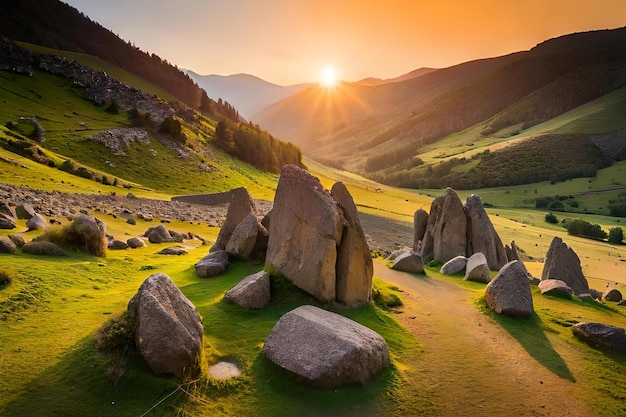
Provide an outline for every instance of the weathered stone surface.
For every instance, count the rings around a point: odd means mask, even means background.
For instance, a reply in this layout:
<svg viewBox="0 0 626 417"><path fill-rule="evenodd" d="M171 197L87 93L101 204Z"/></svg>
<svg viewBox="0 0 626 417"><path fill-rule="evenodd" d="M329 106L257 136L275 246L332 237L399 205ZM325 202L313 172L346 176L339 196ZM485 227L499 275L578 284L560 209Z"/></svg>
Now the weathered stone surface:
<svg viewBox="0 0 626 417"><path fill-rule="evenodd" d="M554 237L546 256L544 263L541 280L550 279L558 279L563 281L577 294L584 294L590 292L588 283L582 272L580 261L576 253L570 248L558 237Z"/></svg>
<svg viewBox="0 0 626 417"><path fill-rule="evenodd" d="M115 250L123 250L129 248L129 246L126 242L116 239L114 239L108 242L108 249Z"/></svg>
<svg viewBox="0 0 626 417"><path fill-rule="evenodd" d="M144 236L148 238L149 242L156 244L167 242L171 242L173 241L172 237L169 232L163 224L158 225L150 228L145 232Z"/></svg>
<svg viewBox="0 0 626 417"><path fill-rule="evenodd" d="M391 268L397 270L405 272L416 273L424 273L424 264L421 256L414 252L409 250L408 250L396 257L393 262Z"/></svg>
<svg viewBox="0 0 626 417"><path fill-rule="evenodd" d="M0 253L9 254L11 254L15 252L17 248L14 242L8 238L3 236L0 236Z"/></svg>
<svg viewBox="0 0 626 417"><path fill-rule="evenodd" d="M487 261L489 269L494 271L499 270L502 266L508 262L506 252L501 240L484 208L481 198L477 195L473 194L468 197L464 208L467 218L467 254L483 253Z"/></svg>
<svg viewBox="0 0 626 417"><path fill-rule="evenodd" d="M20 204L15 207L15 211L17 219L29 219L33 217L36 213L33 207L29 204Z"/></svg>
<svg viewBox="0 0 626 417"><path fill-rule="evenodd" d="M174 255L178 256L188 254L187 250L183 247L179 246L175 246L171 247L168 247L161 250L157 252L157 254L164 255Z"/></svg>
<svg viewBox="0 0 626 417"><path fill-rule="evenodd" d="M603 294L603 300L614 302L618 302L622 301L622 294L619 290L615 289L610 289Z"/></svg>
<svg viewBox="0 0 626 417"><path fill-rule="evenodd" d="M334 300L336 293L336 274L337 248L340 244L345 221L336 202L323 187L318 179L302 169L293 165L285 165L282 170L275 195L274 205L270 217L270 226L266 260L266 264L275 269L297 286L312 295L319 301L323 303Z"/></svg>
<svg viewBox="0 0 626 417"><path fill-rule="evenodd" d="M221 250L225 250L230 239L237 226L250 214L254 215L256 210L255 205L250 195L244 187L232 190L230 203L225 221L224 222L220 229L217 240L210 250L211 252Z"/></svg>
<svg viewBox="0 0 626 417"><path fill-rule="evenodd" d="M471 255L467 261L466 270L464 280L483 283L488 283L490 280L490 269L488 265L487 260L485 256L482 252L478 252Z"/></svg>
<svg viewBox="0 0 626 417"><path fill-rule="evenodd" d="M264 307L270 300L270 278L268 272L262 271L248 276L242 280L234 287L225 293L224 298L229 303L238 305L243 308L252 309L259 309Z"/></svg>
<svg viewBox="0 0 626 417"><path fill-rule="evenodd" d="M25 244L26 243L24 238L23 235L19 234L12 234L7 237L16 245L17 248L22 248Z"/></svg>
<svg viewBox="0 0 626 417"><path fill-rule="evenodd" d="M440 273L446 275L451 275L463 271L466 267L468 259L464 256L459 255L451 259L444 264L440 269Z"/></svg>
<svg viewBox="0 0 626 417"><path fill-rule="evenodd" d="M144 240L139 237L133 237L128 239L126 243L127 243L128 247L132 248L133 249L137 248L146 247L147 246Z"/></svg>
<svg viewBox="0 0 626 417"><path fill-rule="evenodd" d="M48 225L47 221L40 215L36 213L27 221L26 226L28 229L28 231L47 229Z"/></svg>
<svg viewBox="0 0 626 417"><path fill-rule="evenodd" d="M264 259L268 236L267 231L260 223L254 214L250 213L235 227L227 244L225 249L228 254L232 256L247 260L250 259Z"/></svg>
<svg viewBox="0 0 626 417"><path fill-rule="evenodd" d="M221 250L219 251L210 252L210 253L195 264L195 268L196 274L200 277L209 277L221 274L225 271L229 263L229 256L225 250Z"/></svg>
<svg viewBox="0 0 626 417"><path fill-rule="evenodd" d="M0 229L14 229L16 226L16 220L15 218L10 216L5 213L0 213Z"/></svg>
<svg viewBox="0 0 626 417"><path fill-rule="evenodd" d="M331 194L341 209L346 222L337 254L336 275L336 301L351 306L357 306L369 302L371 297L373 272L373 263L371 253L361 225L357 210L351 195L343 183L337 182L332 187Z"/></svg>
<svg viewBox="0 0 626 417"><path fill-rule="evenodd" d="M417 252L420 248L422 240L423 240L427 225L429 216L427 212L420 208L414 212L413 243L412 249Z"/></svg>
<svg viewBox="0 0 626 417"><path fill-rule="evenodd" d="M389 363L389 354L387 346L383 338L370 329L342 316L306 304L286 314L277 322L266 341L263 350L266 356L274 363L302 377L307 382L316 386L331 388L354 383L365 383L379 374Z"/></svg>
<svg viewBox="0 0 626 417"><path fill-rule="evenodd" d="M511 261L503 266L499 272L487 286L485 292L485 297L488 307L497 313L515 317L531 316L534 313L533 304L529 281L524 269L518 261Z"/></svg>
<svg viewBox="0 0 626 417"><path fill-rule="evenodd" d="M194 306L165 274L158 273L152 275L145 280L134 297L129 301L128 310L133 318L135 333L135 342L139 351L150 367L156 374L172 374L179 378L193 375L198 369L197 359L201 351L203 330L202 321Z"/></svg>
<svg viewBox="0 0 626 417"><path fill-rule="evenodd" d="M432 203L427 225L422 242L420 255L427 262L433 259L439 260L445 262L459 255L466 256L467 240L466 236L467 222L463 204L454 190L448 187L444 196L437 197Z"/></svg>
<svg viewBox="0 0 626 417"><path fill-rule="evenodd" d="M572 325L572 330L575 336L592 346L596 347L607 348L626 355L626 329L614 326L596 322L583 322Z"/></svg>
<svg viewBox="0 0 626 417"><path fill-rule="evenodd" d="M552 279L547 279L539 282L538 286L542 294L549 295L566 298L571 298L573 291L566 283L560 280Z"/></svg>

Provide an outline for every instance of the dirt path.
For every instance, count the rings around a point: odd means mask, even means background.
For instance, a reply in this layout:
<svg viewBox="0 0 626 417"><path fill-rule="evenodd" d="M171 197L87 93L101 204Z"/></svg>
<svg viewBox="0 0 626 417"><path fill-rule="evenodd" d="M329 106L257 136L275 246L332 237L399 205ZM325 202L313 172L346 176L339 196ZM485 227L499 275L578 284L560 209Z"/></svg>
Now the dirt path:
<svg viewBox="0 0 626 417"><path fill-rule="evenodd" d="M567 377L559 376L533 358L523 346L500 325L471 304L472 293L458 286L441 280L394 271L377 261L374 275L401 288L404 302L403 312L397 316L398 320L418 337L423 346L423 351L416 360L417 376L421 385L431 393L439 415L504 416L592 416L592 412L584 403L584 388Z"/></svg>

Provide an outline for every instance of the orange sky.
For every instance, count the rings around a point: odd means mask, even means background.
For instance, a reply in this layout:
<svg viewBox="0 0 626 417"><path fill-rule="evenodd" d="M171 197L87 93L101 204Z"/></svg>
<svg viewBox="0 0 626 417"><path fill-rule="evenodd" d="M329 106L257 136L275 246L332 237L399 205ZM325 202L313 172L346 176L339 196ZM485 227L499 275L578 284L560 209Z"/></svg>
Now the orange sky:
<svg viewBox="0 0 626 417"><path fill-rule="evenodd" d="M280 85L317 81L323 68L328 65L334 66L342 79L352 81L371 76L382 78L394 77L421 67L444 67L474 59L501 55L511 52L528 49L546 39L573 32L626 26L626 0L369 0L63 0L122 37L148 52L155 53L182 68L187 68L201 74L222 74L249 73Z"/></svg>

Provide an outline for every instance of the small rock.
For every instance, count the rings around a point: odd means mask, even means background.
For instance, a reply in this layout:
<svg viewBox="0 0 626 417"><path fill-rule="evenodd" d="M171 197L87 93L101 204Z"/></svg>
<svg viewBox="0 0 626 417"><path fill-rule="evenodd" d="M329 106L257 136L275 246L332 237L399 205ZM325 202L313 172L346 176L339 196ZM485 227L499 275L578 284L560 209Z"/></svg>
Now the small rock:
<svg viewBox="0 0 626 417"><path fill-rule="evenodd" d="M539 282L538 286L542 294L572 299L573 290L563 281L555 279L547 279Z"/></svg>
<svg viewBox="0 0 626 417"><path fill-rule="evenodd" d="M443 265L440 269L440 273L444 275L451 275L462 271L466 268L467 260L469 259L464 256L460 255L451 259Z"/></svg>
<svg viewBox="0 0 626 417"><path fill-rule="evenodd" d="M264 271L259 272L248 276L242 280L233 288L226 292L224 299L229 303L238 305L243 308L252 309L259 309L264 307L270 300L270 278L268 273Z"/></svg>

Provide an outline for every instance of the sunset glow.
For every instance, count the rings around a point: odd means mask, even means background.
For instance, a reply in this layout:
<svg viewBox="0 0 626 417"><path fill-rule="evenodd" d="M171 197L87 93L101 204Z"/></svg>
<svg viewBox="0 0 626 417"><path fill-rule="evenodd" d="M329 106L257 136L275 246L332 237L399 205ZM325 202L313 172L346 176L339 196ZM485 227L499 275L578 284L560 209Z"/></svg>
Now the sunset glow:
<svg viewBox="0 0 626 417"><path fill-rule="evenodd" d="M321 75L320 82L322 86L329 88L335 87L338 81L337 75L337 71L331 66L327 66L323 68Z"/></svg>

